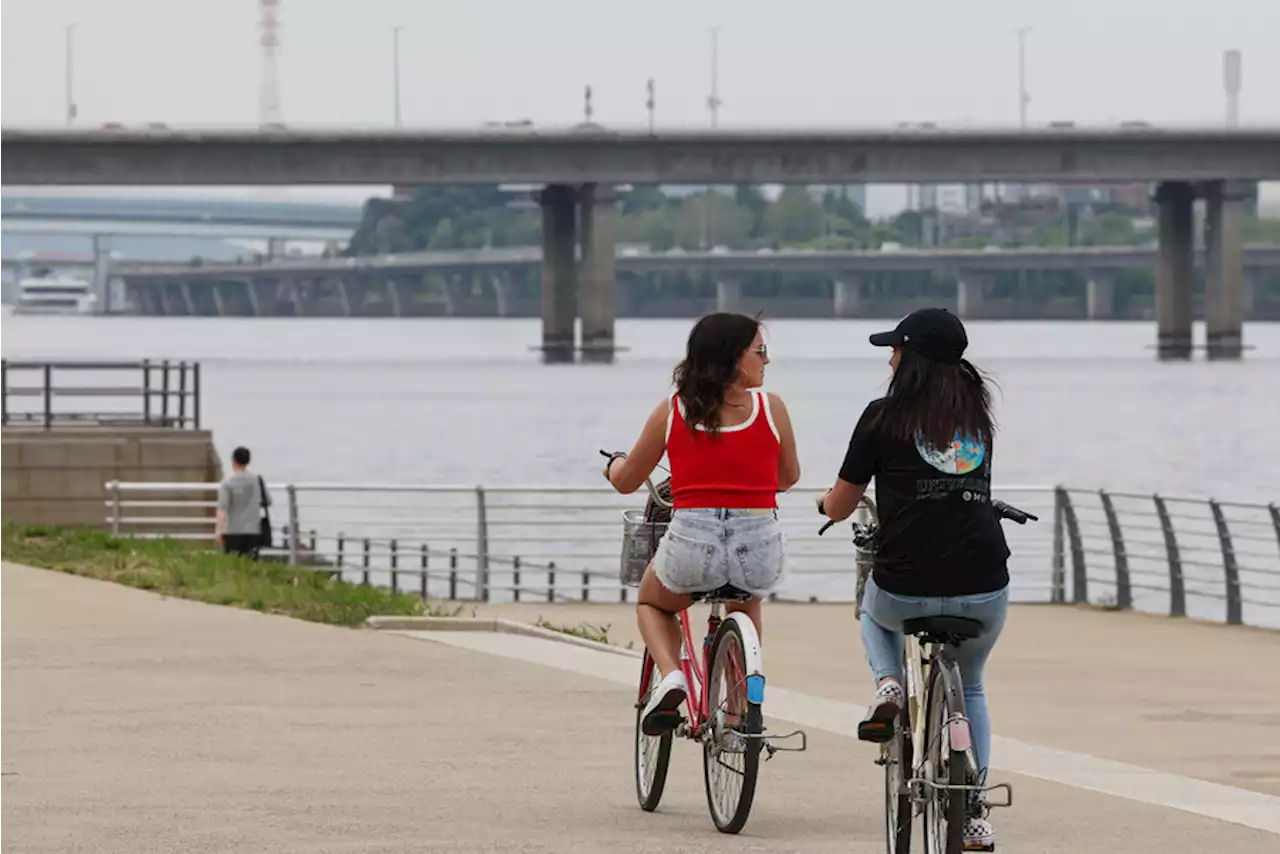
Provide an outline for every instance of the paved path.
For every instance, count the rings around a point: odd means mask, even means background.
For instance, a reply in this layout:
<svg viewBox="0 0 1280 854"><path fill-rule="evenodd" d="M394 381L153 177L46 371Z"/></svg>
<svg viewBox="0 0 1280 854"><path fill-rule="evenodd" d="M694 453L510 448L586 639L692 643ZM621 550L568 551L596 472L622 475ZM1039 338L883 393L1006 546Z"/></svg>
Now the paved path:
<svg viewBox="0 0 1280 854"><path fill-rule="evenodd" d="M716 834L706 811L699 758L690 744L678 744L663 807L652 816L636 808L630 777L633 691L625 684L511 657L380 632L340 629L179 600L83 579L3 564L3 850L7 852L323 852L882 851L881 781L862 744L812 728L809 753L780 756L765 766L756 807L741 837ZM1019 775L1008 775L1016 790L1017 807L997 814L1004 852L1053 852L1216 850L1242 854L1275 850L1275 833ZM574 647L547 641L509 636L529 655ZM1276 751L1255 741L1255 752Z"/></svg>
<svg viewBox="0 0 1280 854"><path fill-rule="evenodd" d="M1280 654L1280 632L1085 608L1026 605L1014 607L985 674L996 734L1280 796ZM848 703L866 703L871 685L852 604L767 604L763 646L770 682ZM478 606L476 614L533 622L541 618L559 626L608 625L611 642L641 648L632 605L600 605L525 603Z"/></svg>

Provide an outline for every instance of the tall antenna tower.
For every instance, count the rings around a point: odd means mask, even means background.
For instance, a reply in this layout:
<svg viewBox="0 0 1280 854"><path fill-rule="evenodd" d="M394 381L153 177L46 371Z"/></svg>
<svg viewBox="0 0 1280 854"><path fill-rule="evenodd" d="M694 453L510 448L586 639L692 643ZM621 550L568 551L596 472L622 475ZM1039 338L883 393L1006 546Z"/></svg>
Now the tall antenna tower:
<svg viewBox="0 0 1280 854"><path fill-rule="evenodd" d="M1231 49L1224 53L1224 88L1226 95L1226 123L1228 127L1239 127L1239 96L1241 88L1242 70L1242 59L1240 50Z"/></svg>
<svg viewBox="0 0 1280 854"><path fill-rule="evenodd" d="M262 127L281 124L283 120L280 104L277 58L279 46L279 8L282 0L258 0L260 15L259 20L261 56L262 61L259 98L259 122Z"/></svg>

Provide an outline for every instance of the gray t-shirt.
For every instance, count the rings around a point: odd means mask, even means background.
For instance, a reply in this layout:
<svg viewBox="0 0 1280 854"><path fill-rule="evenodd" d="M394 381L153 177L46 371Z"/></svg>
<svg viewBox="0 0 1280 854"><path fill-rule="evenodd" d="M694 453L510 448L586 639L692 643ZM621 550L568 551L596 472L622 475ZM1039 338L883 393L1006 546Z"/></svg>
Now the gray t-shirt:
<svg viewBox="0 0 1280 854"><path fill-rule="evenodd" d="M227 520L224 533L233 535L244 534L259 534L261 513L260 508L263 495L257 475L244 471L231 473L220 485L218 495L218 508L226 512ZM267 505L271 504L270 495L268 491L265 496Z"/></svg>

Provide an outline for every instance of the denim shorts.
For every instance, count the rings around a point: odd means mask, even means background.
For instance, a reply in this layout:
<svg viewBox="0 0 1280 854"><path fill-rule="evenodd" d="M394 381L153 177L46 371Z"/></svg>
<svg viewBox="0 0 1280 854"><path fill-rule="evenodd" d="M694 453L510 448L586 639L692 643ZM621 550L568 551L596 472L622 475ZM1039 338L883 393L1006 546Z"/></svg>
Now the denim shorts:
<svg viewBox="0 0 1280 854"><path fill-rule="evenodd" d="M785 536L780 527L776 510L685 508L675 510L668 528L657 546L652 565L655 574L664 587L677 594L711 591L729 584L759 597L765 596L780 584L785 574L786 554Z"/></svg>

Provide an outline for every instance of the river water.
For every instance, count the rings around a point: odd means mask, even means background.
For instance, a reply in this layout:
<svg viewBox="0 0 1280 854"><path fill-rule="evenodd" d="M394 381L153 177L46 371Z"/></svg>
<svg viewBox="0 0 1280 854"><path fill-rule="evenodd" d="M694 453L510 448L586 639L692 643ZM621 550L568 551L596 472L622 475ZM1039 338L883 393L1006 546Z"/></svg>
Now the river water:
<svg viewBox="0 0 1280 854"><path fill-rule="evenodd" d="M4 315L2 352L7 359L198 359L203 371L203 426L212 429L223 460L240 443L253 449L254 468L275 482L601 486L599 448L630 448L651 408L665 397L692 320L619 320L617 341L629 349L611 366L543 365L531 347L540 341L537 319L260 319L40 317ZM993 465L997 489L1043 514L1041 526L1007 526L1022 598L1044 598L1049 578L1052 507L1049 495L1020 493L1016 487L1062 485L1136 492L1212 496L1226 500L1268 502L1280 500L1276 440L1280 433L1280 324L1250 324L1244 334L1251 351L1238 363L1158 363L1153 356L1153 323L975 321L968 324L971 359L995 379L998 429ZM829 486L840 465L850 431L867 401L883 393L888 380L887 352L870 346L866 337L893 322L850 320L777 320L766 326L771 358L766 385L787 400L796 429L805 487ZM365 536L419 537L435 549L443 536L423 519L458 520L457 548L474 553L474 495L459 495L455 506L428 505L407 495L347 496L306 509L314 524L352 532L354 514L399 521L365 527ZM590 530L510 525L506 553L559 561L559 567L615 573L618 537L617 506L601 498ZM821 575L795 579L787 593L848 599L851 547L818 537L798 495L784 509L799 560ZM1188 604L1194 614L1221 620L1222 568L1212 521L1202 504L1177 524L1195 531L1195 541L1183 539L1189 591L1206 591ZM1129 543L1135 580L1138 607L1169 607L1163 544L1147 497L1118 505L1146 544ZM1242 577L1277 589L1245 592L1276 603L1247 621L1280 624L1280 589L1271 576L1280 566L1265 510L1253 510L1238 530L1256 538L1238 545L1243 565L1268 571ZM1092 599L1114 592L1114 573L1101 510L1084 508L1098 552L1088 557ZM548 529L561 539L538 550Z"/></svg>
<svg viewBox="0 0 1280 854"><path fill-rule="evenodd" d="M212 429L224 460L238 443L250 446L260 467L279 480L519 484L598 483L599 447L630 447L648 412L666 393L691 320L621 320L616 330L620 345L630 347L613 366L542 365L530 346L539 343L539 321L522 319L251 319L38 317L4 315L2 352L7 359L188 359L203 363L203 425ZM1280 435L1280 324L1247 326L1245 342L1255 348L1239 363L1158 363L1153 356L1154 326L1146 322L969 322L971 360L995 378L998 428L993 476L1001 483L1075 485L1259 500L1276 500L1276 437ZM766 384L785 398L796 426L804 485L827 485L838 468L851 429L866 402L884 391L888 376L887 353L867 344L868 334L893 325L884 321L777 321L767 324L771 357Z"/></svg>

